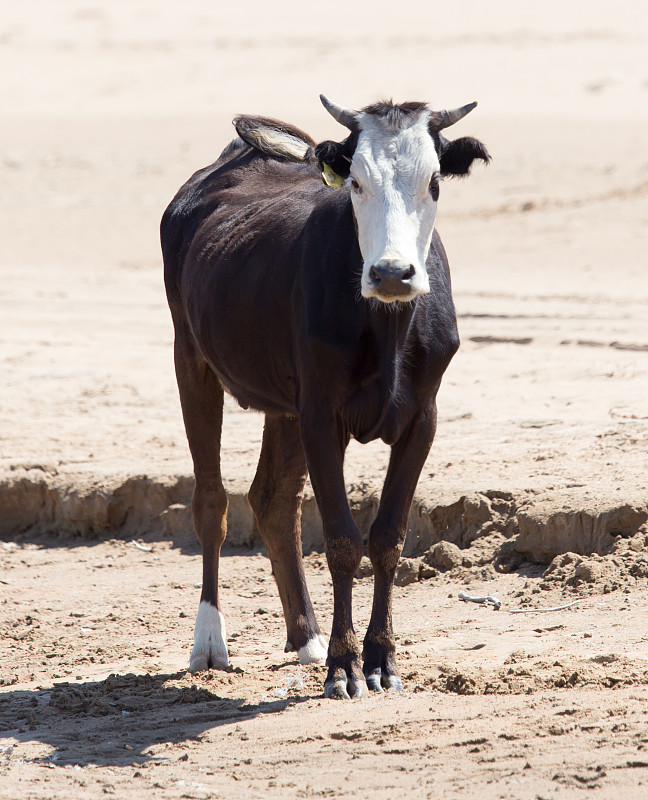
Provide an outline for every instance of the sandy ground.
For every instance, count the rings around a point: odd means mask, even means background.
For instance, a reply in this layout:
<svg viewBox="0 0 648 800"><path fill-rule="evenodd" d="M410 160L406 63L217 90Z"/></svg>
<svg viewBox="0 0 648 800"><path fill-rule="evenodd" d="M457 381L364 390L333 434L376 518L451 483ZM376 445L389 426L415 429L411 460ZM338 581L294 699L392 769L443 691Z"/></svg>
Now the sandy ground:
<svg viewBox="0 0 648 800"><path fill-rule="evenodd" d="M415 797L522 797L643 796L647 649L643 634L648 445L648 232L648 12L644 3L463 3L460 20L451 8L411 3L387 21L376 4L266 7L255 2L225 9L200 3L41 1L4 9L0 26L0 270L0 364L0 534L5 537L0 578L0 797L130 796L191 797L355 796L409 793ZM455 129L485 141L495 160L466 181L443 184L438 223L452 267L462 344L441 388L438 438L421 477L408 555L417 557L442 537L460 544L466 564L398 589L396 614L406 691L351 706L321 700L322 670L301 671L281 653L282 619L266 560L260 551L230 550L224 578L233 672L189 678L185 670L198 591L199 559L187 533L191 470L172 371L170 320L165 306L157 232L161 212L186 176L213 160L232 135L231 116L245 110L287 119L322 139L340 134L317 100L319 91L355 108L381 97L429 99L438 108L479 99L479 108ZM254 473L263 419L227 405L222 466L237 509L232 541L254 539L242 500ZM372 503L380 488L386 448L351 444L345 472L352 499ZM309 555L310 584L324 630L329 623L330 588L321 557ZM455 599L459 589L500 593L502 612L466 607ZM546 607L580 598L583 603L555 614L511 615L515 607ZM358 629L365 625L372 581L357 583ZM585 555L563 564L550 559L567 550Z"/></svg>
<svg viewBox="0 0 648 800"><path fill-rule="evenodd" d="M195 547L173 548L165 541L130 542L113 540L61 546L49 542L3 545L0 556L7 596L0 606L0 656L4 686L0 694L0 795L4 798L135 796L170 798L378 797L457 798L603 797L643 798L648 780L648 635L638 622L648 611L645 580L623 579L618 589L603 595L596 584L541 580L536 567L484 580L479 570L457 569L399 589L394 604L404 691L347 703L323 700L321 693L325 667L301 667L281 650L285 636L280 605L266 558L261 553L231 554L223 560L224 609L230 633L231 671L191 676L186 671L201 560ZM307 573L317 612L326 632L330 623L331 589L323 555L307 557ZM360 630L367 624L371 602L371 579L356 581L356 617ZM475 594L496 593L503 603L501 611L461 603L456 597L459 586ZM561 612L513 614L510 609L544 608L581 598L581 603Z"/></svg>

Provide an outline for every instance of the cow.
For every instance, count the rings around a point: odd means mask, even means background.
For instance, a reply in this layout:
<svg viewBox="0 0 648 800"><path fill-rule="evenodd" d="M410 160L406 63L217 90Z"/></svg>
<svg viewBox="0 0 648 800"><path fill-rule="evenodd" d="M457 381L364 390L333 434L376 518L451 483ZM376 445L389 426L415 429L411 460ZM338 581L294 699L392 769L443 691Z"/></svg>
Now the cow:
<svg viewBox="0 0 648 800"><path fill-rule="evenodd" d="M183 417L195 474L192 513L203 556L203 579L189 670L228 668L226 633L218 592L219 553L226 536L227 499L221 476L220 453L224 390L242 406L263 412L265 420L259 464L248 497L276 579L287 630L286 652L296 650L301 664L326 661L325 697L361 698L370 690L401 689L392 622L392 591L416 484L432 443L437 421L436 396L444 373L459 344L447 257L434 226L441 181L445 176L467 175L475 159L491 160L485 146L471 136L448 141L442 132L470 112L476 102L451 111L433 111L424 103L379 102L356 112L319 96L325 108L347 131L344 140L317 142L295 126L265 117L242 115L233 120L238 135L212 165L197 172L184 184L164 213L160 227L166 290L175 332L174 359ZM363 551L363 539L348 507L343 470L345 451L351 437L362 443L380 439L392 448L379 506L368 537L368 553L374 572L373 608L361 651L352 621L352 585ZM331 632L328 647L315 618L302 564L301 503L308 474L320 512L334 596Z"/></svg>

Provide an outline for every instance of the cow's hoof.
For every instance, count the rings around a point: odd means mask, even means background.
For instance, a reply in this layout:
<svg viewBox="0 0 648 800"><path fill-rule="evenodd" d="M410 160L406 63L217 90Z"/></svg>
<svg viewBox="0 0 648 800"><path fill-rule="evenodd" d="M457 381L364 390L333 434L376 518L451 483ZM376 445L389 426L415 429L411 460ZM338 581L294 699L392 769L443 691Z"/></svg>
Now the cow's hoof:
<svg viewBox="0 0 648 800"><path fill-rule="evenodd" d="M381 669L377 668L366 676L366 682L370 691L382 692L384 689L397 691L401 691L403 687L401 679L397 675L384 673Z"/></svg>
<svg viewBox="0 0 648 800"><path fill-rule="evenodd" d="M346 680L339 680L325 683L324 694L326 698L335 699L350 699L350 696L347 690L347 684Z"/></svg>
<svg viewBox="0 0 648 800"><path fill-rule="evenodd" d="M325 683L325 687L324 694L326 698L335 699L364 699L368 694L368 689L365 681L357 681L338 680Z"/></svg>
<svg viewBox="0 0 648 800"><path fill-rule="evenodd" d="M403 687L402 682L398 674L393 648L388 648L377 639L366 636L363 651L363 672L370 690L377 692L388 690L400 691Z"/></svg>
<svg viewBox="0 0 648 800"><path fill-rule="evenodd" d="M349 677L344 669L336 669L333 677L325 681L324 694L326 698L337 699L362 699L368 695L368 691L367 684L363 678L353 677Z"/></svg>
<svg viewBox="0 0 648 800"><path fill-rule="evenodd" d="M213 654L200 654L194 655L193 652L190 661L189 670L191 673L195 673L212 669L227 670L229 665L227 653L224 658Z"/></svg>
<svg viewBox="0 0 648 800"><path fill-rule="evenodd" d="M399 691L403 690L403 685L401 680L399 676L395 675L383 675L381 679L382 686L386 689L390 690Z"/></svg>
<svg viewBox="0 0 648 800"><path fill-rule="evenodd" d="M229 664L226 637L225 622L222 614L217 608L209 603L202 601L199 606L194 633L194 645L190 659L189 671L193 673L210 669L227 669Z"/></svg>

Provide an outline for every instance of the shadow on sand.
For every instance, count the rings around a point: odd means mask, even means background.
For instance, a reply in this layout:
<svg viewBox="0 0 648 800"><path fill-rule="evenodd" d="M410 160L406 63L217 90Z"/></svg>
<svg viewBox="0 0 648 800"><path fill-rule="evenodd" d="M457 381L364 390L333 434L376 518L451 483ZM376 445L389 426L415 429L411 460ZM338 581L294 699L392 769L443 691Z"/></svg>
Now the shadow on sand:
<svg viewBox="0 0 648 800"><path fill-rule="evenodd" d="M161 675L112 674L102 681L75 683L58 683L51 687L29 690L4 691L0 696L0 737L14 739L21 743L40 742L53 747L56 752L42 759L57 764L119 766L136 765L165 759L160 745L199 739L205 731L223 727L223 736L227 735L226 727L262 714L281 712L289 706L311 698L295 696L252 703L239 698L223 698L206 688L186 683L187 672Z"/></svg>

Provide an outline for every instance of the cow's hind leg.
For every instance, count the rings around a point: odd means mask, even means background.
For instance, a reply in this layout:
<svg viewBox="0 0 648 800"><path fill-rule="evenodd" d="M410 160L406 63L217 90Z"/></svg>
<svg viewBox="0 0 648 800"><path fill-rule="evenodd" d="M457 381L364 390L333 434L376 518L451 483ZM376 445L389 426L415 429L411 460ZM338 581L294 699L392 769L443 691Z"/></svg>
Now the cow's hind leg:
<svg viewBox="0 0 648 800"><path fill-rule="evenodd" d="M222 483L220 467L220 442L223 412L223 389L217 377L203 359L196 353L189 334L185 337L176 335L175 352L175 366L186 432L193 461L196 482L192 503L194 525L201 544L203 559L203 579L201 597L194 630L194 644L190 659L190 671L195 672L211 668L224 669L229 665L224 618L221 612L218 593L218 574L220 550L226 536L227 497Z"/></svg>
<svg viewBox="0 0 648 800"><path fill-rule="evenodd" d="M363 669L369 689L380 692L384 688L401 689L402 685L395 661L395 642L392 623L392 598L394 577L406 535L409 511L420 472L431 447L436 425L436 407L433 405L422 413L409 429L393 447L378 513L370 531L369 542L369 554L374 570L374 594L371 618L364 641L363 654Z"/></svg>
<svg viewBox="0 0 648 800"><path fill-rule="evenodd" d="M306 584L302 559L301 524L301 506L307 470L297 419L266 416L260 460L248 497L271 562L283 608L287 631L286 651L297 650L300 662L304 664L322 661L326 658L326 643L317 624Z"/></svg>

